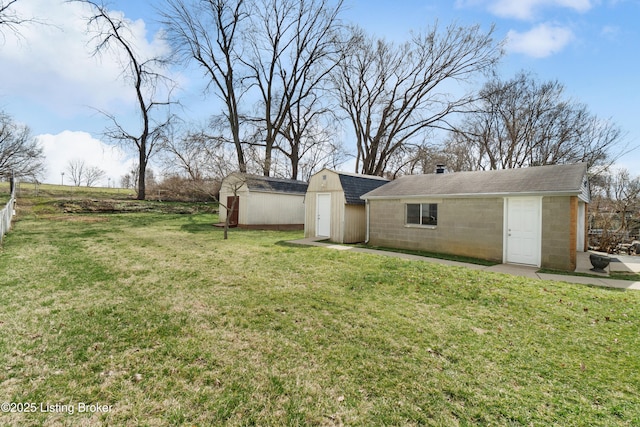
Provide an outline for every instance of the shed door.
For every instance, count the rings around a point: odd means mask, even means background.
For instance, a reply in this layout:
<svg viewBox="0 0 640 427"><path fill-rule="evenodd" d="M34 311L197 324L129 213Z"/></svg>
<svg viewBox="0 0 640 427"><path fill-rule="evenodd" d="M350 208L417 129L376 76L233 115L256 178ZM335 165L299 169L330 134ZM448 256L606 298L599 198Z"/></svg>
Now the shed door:
<svg viewBox="0 0 640 427"><path fill-rule="evenodd" d="M506 199L507 208L506 217L506 262L538 266L540 265L541 251L541 198L533 197L523 197L521 198L510 198Z"/></svg>
<svg viewBox="0 0 640 427"><path fill-rule="evenodd" d="M239 206L240 198L237 196L227 196L227 215L229 215L229 226L237 226L238 224L239 210ZM234 202L234 197L235 199L235 205Z"/></svg>
<svg viewBox="0 0 640 427"><path fill-rule="evenodd" d="M316 236L330 237L331 219L331 193L317 194L316 215Z"/></svg>

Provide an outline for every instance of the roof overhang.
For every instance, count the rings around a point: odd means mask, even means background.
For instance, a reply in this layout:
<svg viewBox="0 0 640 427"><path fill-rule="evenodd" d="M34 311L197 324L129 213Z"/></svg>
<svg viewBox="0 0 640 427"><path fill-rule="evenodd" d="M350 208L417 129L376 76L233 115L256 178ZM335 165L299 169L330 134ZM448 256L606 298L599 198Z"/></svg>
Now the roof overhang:
<svg viewBox="0 0 640 427"><path fill-rule="evenodd" d="M275 194L292 195L305 196L307 192L291 192L275 190L263 189L248 188L248 192L256 193Z"/></svg>
<svg viewBox="0 0 640 427"><path fill-rule="evenodd" d="M427 194L405 195L379 196L368 196L364 195L360 198L366 201L373 200L423 199L443 199L466 198L497 198L520 197L532 197L536 196L541 197L576 196L585 203L589 203L589 200L585 200L581 193L576 191L564 192L555 191L551 192L516 192L476 193L441 194Z"/></svg>

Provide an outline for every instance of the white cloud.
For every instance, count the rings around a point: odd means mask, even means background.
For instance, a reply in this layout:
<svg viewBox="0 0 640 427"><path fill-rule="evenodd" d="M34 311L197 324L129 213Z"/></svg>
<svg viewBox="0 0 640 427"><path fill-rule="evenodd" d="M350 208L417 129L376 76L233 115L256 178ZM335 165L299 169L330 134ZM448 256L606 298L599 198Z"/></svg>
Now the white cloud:
<svg viewBox="0 0 640 427"><path fill-rule="evenodd" d="M619 26L607 25L603 27L602 28L600 34L604 37L610 40L615 40L620 36L621 30Z"/></svg>
<svg viewBox="0 0 640 427"><path fill-rule="evenodd" d="M540 9L549 8L568 8L580 13L586 12L593 7L594 0L456 0L456 7L467 7L485 4L490 12L498 16L508 18L513 18L523 20L530 20L535 18L536 14Z"/></svg>
<svg viewBox="0 0 640 427"><path fill-rule="evenodd" d="M512 53L520 53L537 58L542 58L547 57L560 51L574 39L574 34L569 28L543 23L526 32L522 33L512 30L507 33L507 50Z"/></svg>
<svg viewBox="0 0 640 427"><path fill-rule="evenodd" d="M64 131L56 135L46 134L36 136L43 147L47 169L43 182L57 184L62 182L61 172L65 172L67 176L64 180L65 184L71 184L69 177L66 171L69 161L76 160L84 160L86 166L95 166L105 171L104 181L97 184L99 186L106 186L110 177L111 183L119 185L121 176L129 172L132 168L134 160L130 158L118 147L106 144L85 132Z"/></svg>
<svg viewBox="0 0 640 427"><path fill-rule="evenodd" d="M105 55L100 58L91 56L93 47L87 32L87 7L78 3L68 3L62 0L26 0L16 3L15 9L22 16L31 16L45 23L20 26L20 39L7 34L6 40L0 51L0 78L3 95L15 95L32 100L58 115L71 116L90 107L103 110L118 107L125 107L134 101L132 90L122 79L122 70L115 55ZM156 37L148 41L144 20L130 22L131 33L134 38L136 47L144 58L169 51L166 43Z"/></svg>
<svg viewBox="0 0 640 427"><path fill-rule="evenodd" d="M103 185L107 185L107 177L119 184L120 177L131 170L131 163L123 151L104 143L85 132L76 132L62 129L100 129L106 119L99 114L88 114L94 109L112 112L122 118L124 127L136 119L135 100L131 84L123 80L122 69L117 56L110 51L99 57L91 56L95 45L87 31L87 18L89 11L86 5L60 0L21 0L13 6L20 16L36 18L40 23L22 24L19 29L20 37L16 37L10 32L5 32L5 38L0 40L0 108L5 109L17 119L27 122L36 131L44 149L47 167L45 182L61 183L61 175L70 160L81 159L89 166L98 166L107 173ZM170 47L156 34L150 34L144 20L128 21L131 39L141 57L146 58L166 54ZM112 11L121 18L122 12Z"/></svg>
<svg viewBox="0 0 640 427"><path fill-rule="evenodd" d="M487 2L485 1L487 0L456 0L454 4L455 9L456 8L467 8L471 7L480 6Z"/></svg>

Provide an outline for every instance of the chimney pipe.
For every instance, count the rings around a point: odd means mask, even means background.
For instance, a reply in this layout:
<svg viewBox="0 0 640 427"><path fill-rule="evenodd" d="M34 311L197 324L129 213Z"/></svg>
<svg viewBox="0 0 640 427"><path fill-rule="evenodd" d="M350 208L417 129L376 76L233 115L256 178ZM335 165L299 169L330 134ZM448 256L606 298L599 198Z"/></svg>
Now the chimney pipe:
<svg viewBox="0 0 640 427"><path fill-rule="evenodd" d="M437 164L436 167L436 174L444 174L445 172L445 165L443 164Z"/></svg>

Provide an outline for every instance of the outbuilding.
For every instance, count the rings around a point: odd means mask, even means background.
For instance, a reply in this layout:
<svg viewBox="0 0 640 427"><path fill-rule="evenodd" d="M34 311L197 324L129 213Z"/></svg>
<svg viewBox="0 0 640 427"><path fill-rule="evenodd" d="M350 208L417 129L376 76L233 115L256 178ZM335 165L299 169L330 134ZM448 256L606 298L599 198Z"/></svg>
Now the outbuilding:
<svg viewBox="0 0 640 427"><path fill-rule="evenodd" d="M223 179L220 191L220 202L219 219L223 224L226 220L227 215L230 211L229 225L235 227L254 229L302 230L304 226L305 210L304 201L308 183L301 181L238 173L233 173Z"/></svg>
<svg viewBox="0 0 640 427"><path fill-rule="evenodd" d="M389 182L386 178L323 169L310 178L305 201L305 238L324 237L336 243L349 243L364 242L366 235L366 219L365 202L361 199L362 195Z"/></svg>
<svg viewBox="0 0 640 427"><path fill-rule="evenodd" d="M576 268L576 252L587 250L586 231L587 206L590 200L586 163L502 170L444 173L404 176L363 195L368 211L367 242L375 246L410 249L465 256L505 263L521 264L552 269L572 271Z"/></svg>

